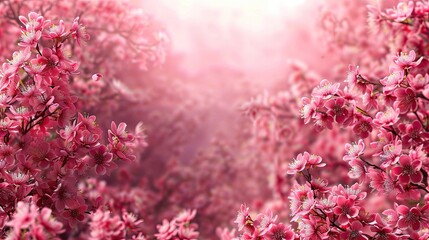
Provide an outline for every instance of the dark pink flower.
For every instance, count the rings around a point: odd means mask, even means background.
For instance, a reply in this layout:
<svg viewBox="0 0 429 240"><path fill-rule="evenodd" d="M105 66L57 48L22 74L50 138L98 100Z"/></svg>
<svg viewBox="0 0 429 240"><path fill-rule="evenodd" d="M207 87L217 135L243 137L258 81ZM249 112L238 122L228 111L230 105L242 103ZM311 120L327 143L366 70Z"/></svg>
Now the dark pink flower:
<svg viewBox="0 0 429 240"><path fill-rule="evenodd" d="M280 224L272 224L268 231L264 236L267 240L293 240L295 235L290 226L287 226L282 223L278 223Z"/></svg>
<svg viewBox="0 0 429 240"><path fill-rule="evenodd" d="M422 163L420 160L415 159L415 160L411 159L408 155L401 155L399 158L399 166L396 166L391 169L391 172L394 177L398 178L400 182L404 184L408 184L411 180L412 183L416 183L416 184L421 182L423 178L423 175L420 170Z"/></svg>
<svg viewBox="0 0 429 240"><path fill-rule="evenodd" d="M345 231L347 232L343 232L340 234L341 238L341 239L358 240L365 240L369 239L363 234L363 226L361 222L357 221L353 221L350 225L350 227Z"/></svg>
<svg viewBox="0 0 429 240"><path fill-rule="evenodd" d="M394 94L397 98L395 102L394 103L394 107L398 109L399 109L399 113L403 114L408 112L409 111L414 111L416 110L418 105L416 104L418 103L416 95L414 91L410 88L405 88L407 89L401 88L399 88L394 91Z"/></svg>
<svg viewBox="0 0 429 240"><path fill-rule="evenodd" d="M395 188L395 184L393 180L384 172L383 171L370 169L368 173L368 177L371 179L370 184L371 187L376 190L380 193L385 194L390 194Z"/></svg>
<svg viewBox="0 0 429 240"><path fill-rule="evenodd" d="M113 154L107 151L107 148L103 145L101 145L93 149L89 152L90 154L89 162L88 163L90 167L95 167L96 173L102 175L106 174L107 172L116 167L116 164L112 162L113 156Z"/></svg>
<svg viewBox="0 0 429 240"><path fill-rule="evenodd" d="M336 122L341 124L346 121L346 120L349 116L349 112L346 108L345 106L345 102L344 98L332 98L325 103L325 107L328 108L328 112L327 113L334 117L334 119Z"/></svg>
<svg viewBox="0 0 429 240"><path fill-rule="evenodd" d="M70 226L75 226L78 221L81 222L85 219L85 213L87 209L87 204L86 206L84 202L81 202L80 205L74 208L67 209L63 212L62 216L66 218Z"/></svg>
<svg viewBox="0 0 429 240"><path fill-rule="evenodd" d="M371 124L371 119L367 117L363 117L363 115L354 126L353 129L353 130L359 137L364 138L368 137L371 132L372 132L373 128Z"/></svg>
<svg viewBox="0 0 429 240"><path fill-rule="evenodd" d="M34 12L31 12L28 14L28 18L27 18L23 16L19 16L19 20L25 25L26 29L26 31L41 31L43 28L45 24L46 26L49 22L50 21L45 21L43 16L41 16L38 14Z"/></svg>
<svg viewBox="0 0 429 240"><path fill-rule="evenodd" d="M399 228L404 229L410 228L415 231L416 231L420 230L421 226L420 219L421 221L421 214L420 210L416 207L412 207L411 209L408 207L404 205L399 205L396 209L399 215L398 226Z"/></svg>
<svg viewBox="0 0 429 240"><path fill-rule="evenodd" d="M423 143L424 139L429 138L429 133L425 132L421 124L417 119L410 124L407 125L403 123L399 124L398 129L399 127L399 129L403 135L402 141L405 148L406 147L413 146L417 146Z"/></svg>
<svg viewBox="0 0 429 240"><path fill-rule="evenodd" d="M338 217L338 222L342 225L349 223L349 220L356 217L359 213L359 207L355 205L355 201L352 199L347 199L343 196L339 196L337 199L337 205L333 210L333 211Z"/></svg>

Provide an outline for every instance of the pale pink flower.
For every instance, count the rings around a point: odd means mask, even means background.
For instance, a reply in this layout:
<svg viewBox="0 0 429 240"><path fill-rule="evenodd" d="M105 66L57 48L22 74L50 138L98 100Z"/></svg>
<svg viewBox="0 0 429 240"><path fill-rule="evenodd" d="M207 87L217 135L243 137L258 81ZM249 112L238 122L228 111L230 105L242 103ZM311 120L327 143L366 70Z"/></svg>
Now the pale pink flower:
<svg viewBox="0 0 429 240"><path fill-rule="evenodd" d="M312 93L312 97L327 99L336 94L337 93L340 86L340 83L332 83L326 79L325 79L320 82L319 86L315 87Z"/></svg>
<svg viewBox="0 0 429 240"><path fill-rule="evenodd" d="M416 54L414 50L412 50L408 53L402 53L404 52L399 53L395 56L393 62L397 65L399 69L407 69L418 66L422 61L424 57L420 57L417 61L416 58Z"/></svg>

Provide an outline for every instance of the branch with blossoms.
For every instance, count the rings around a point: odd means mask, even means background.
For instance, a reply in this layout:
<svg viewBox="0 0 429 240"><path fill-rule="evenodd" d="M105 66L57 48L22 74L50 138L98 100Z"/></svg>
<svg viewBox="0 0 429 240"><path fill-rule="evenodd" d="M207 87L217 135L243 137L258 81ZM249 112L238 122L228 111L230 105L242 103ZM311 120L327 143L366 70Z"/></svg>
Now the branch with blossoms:
<svg viewBox="0 0 429 240"><path fill-rule="evenodd" d="M78 98L71 93L69 83L71 76L78 74L79 63L68 58L64 52L64 46L67 41L79 41L89 38L82 32L83 28L77 17L69 27L62 21L56 24L32 11L27 17L22 16L18 17L24 27L19 45L23 49L13 53L12 59L2 65L0 86L1 110L0 177L1 181L0 188L2 195L0 199L0 210L2 235L7 235L10 239L21 238L55 238L62 234L73 235L88 219L88 214L100 207L98 203L92 201L82 193L79 185L81 181L91 176L96 177L110 174L120 161L129 161L136 159L133 150L136 142L145 140L126 131L126 124L112 122L105 145L102 132L97 124L95 116L87 116L78 112L76 106Z"/></svg>
<svg viewBox="0 0 429 240"><path fill-rule="evenodd" d="M429 226L428 151L428 86L426 51L427 44L422 37L425 34L423 28L428 9L428 3L419 1L405 3L401 3L395 8L382 13L370 7L370 18L374 21L377 13L391 19L387 33L405 37L406 41L399 43L401 52L397 53L389 67L389 74L381 78L372 76L366 77L359 66L351 65L344 86L340 83L323 80L312 92L310 98L303 98L303 106L300 113L306 124L312 122L318 131L339 128L354 135L354 142L345 144L345 153L341 162L323 162L321 157L307 153L299 154L283 172L293 176L295 184L289 196L291 214L290 225L281 223L286 226L276 233L275 238L268 234L278 224L275 217L271 218L270 223L261 225L259 219L268 214L260 214L254 219L246 206L242 206L236 221L242 239L295 239L426 239ZM349 166L348 180L359 182L346 187L342 179L328 178L329 164L345 164ZM220 239L234 239L234 233L219 230Z"/></svg>

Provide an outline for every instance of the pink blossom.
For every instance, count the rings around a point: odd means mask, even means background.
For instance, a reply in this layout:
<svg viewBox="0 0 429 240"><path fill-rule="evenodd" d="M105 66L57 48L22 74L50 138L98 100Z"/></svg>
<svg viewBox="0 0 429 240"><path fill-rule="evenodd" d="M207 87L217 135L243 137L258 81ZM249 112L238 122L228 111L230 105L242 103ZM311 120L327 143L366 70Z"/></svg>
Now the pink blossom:
<svg viewBox="0 0 429 240"><path fill-rule="evenodd" d="M319 86L314 89L312 93L312 97L327 99L336 94L340 86L340 83L332 83L325 79L320 82Z"/></svg>
<svg viewBox="0 0 429 240"><path fill-rule="evenodd" d="M416 54L414 50L412 50L408 53L404 53L402 52L396 55L393 61L399 68L400 69L406 69L418 66L422 61L424 57L420 57L417 61L416 58ZM410 3L412 3L411 0Z"/></svg>
<svg viewBox="0 0 429 240"><path fill-rule="evenodd" d="M272 224L270 228L266 234L265 233L265 238L269 240L293 240L294 238L294 233L290 227L283 224L284 223L280 223L278 224Z"/></svg>
<svg viewBox="0 0 429 240"><path fill-rule="evenodd" d="M340 234L342 235L340 235L342 239L359 240L364 240L368 239L363 233L363 226L361 222L357 221L353 221L350 225L350 228L346 230L347 231Z"/></svg>
<svg viewBox="0 0 429 240"><path fill-rule="evenodd" d="M337 205L333 210L333 211L337 216L338 214L338 222L342 225L349 223L349 220L357 216L359 212L359 207L355 206L354 204L354 200L352 199L347 199L343 196L339 196L337 199Z"/></svg>
<svg viewBox="0 0 429 240"><path fill-rule="evenodd" d="M345 107L345 100L342 98L335 98L337 99L332 98L325 103L325 107L326 107L329 109L327 113L333 116L335 121L340 124L346 121L346 117L347 119L349 116L349 112Z"/></svg>
<svg viewBox="0 0 429 240"><path fill-rule="evenodd" d="M408 1L410 2L399 2L396 9L388 9L386 12L390 18L391 18L395 21L400 22L404 21L411 16L412 13L414 9L414 2L412 1Z"/></svg>
<svg viewBox="0 0 429 240"><path fill-rule="evenodd" d="M423 180L423 176L420 170L422 163L420 160L415 160L411 159L408 155L401 155L399 158L399 166L396 166L391 169L391 172L394 177L398 178L400 182L404 184L408 184L411 180L412 183L419 183Z"/></svg>
<svg viewBox="0 0 429 240"><path fill-rule="evenodd" d="M370 182L370 186L377 191L382 194L388 194L393 193L391 192L395 190L395 184L393 180L384 172L377 170L370 169L368 175L368 176L371 180Z"/></svg>
<svg viewBox="0 0 429 240"><path fill-rule="evenodd" d="M395 108L399 109L399 113L403 114L408 112L409 111L415 111L417 108L418 101L415 92L410 88L405 88L407 89L401 88L399 88L394 91L394 95L398 98L397 99L394 104Z"/></svg>
<svg viewBox="0 0 429 240"><path fill-rule="evenodd" d="M429 133L425 132L421 124L417 119L410 124L407 125L403 123L398 126L399 129L403 135L403 139L402 140L404 147L415 146L419 145L423 143L424 139L429 137Z"/></svg>
<svg viewBox="0 0 429 240"><path fill-rule="evenodd" d="M173 239L174 235L178 234L177 233L177 229L174 222L169 222L169 221L165 219L162 224L163 225L157 225L158 233L154 235L156 236L158 240L166 240Z"/></svg>
<svg viewBox="0 0 429 240"><path fill-rule="evenodd" d="M27 18L23 16L19 16L19 20L25 25L26 29L26 31L41 31L43 28L45 24L46 26L49 22L44 20L44 17L34 12L30 12L28 15L28 18Z"/></svg>
<svg viewBox="0 0 429 240"><path fill-rule="evenodd" d="M398 87L400 86L404 79L404 74L403 70L399 70L392 68L389 69L390 73L389 76L386 77L380 80L380 83L383 84L384 88L383 89L384 92L388 92L394 90Z"/></svg>
<svg viewBox="0 0 429 240"><path fill-rule="evenodd" d="M90 40L90 36L87 32L85 26L79 24L79 17L78 17L76 18L75 18L71 27L70 32L72 33L72 37L76 39L77 44L79 45L81 44L81 40L86 41Z"/></svg>
<svg viewBox="0 0 429 240"><path fill-rule="evenodd" d="M358 121L353 128L353 130L359 137L364 138L368 137L371 132L372 132L373 128L371 124L371 119L367 117L363 117L362 115Z"/></svg>
<svg viewBox="0 0 429 240"><path fill-rule="evenodd" d="M384 112L379 112L375 115L375 119L373 121L374 124L381 126L389 126L393 125L397 122L399 121L399 116L400 110L397 108L388 107Z"/></svg>
<svg viewBox="0 0 429 240"><path fill-rule="evenodd" d="M65 37L67 33L66 30L64 23L61 19L58 25L52 24L50 27L45 30L47 32L44 32L43 36L48 39L54 39L59 42L63 36L64 37Z"/></svg>
<svg viewBox="0 0 429 240"><path fill-rule="evenodd" d="M301 219L303 220L299 223L300 235L302 237L308 239L328 239L328 233L330 229L329 224L330 226L329 220L328 218L324 219L311 215L310 214L308 218Z"/></svg>
<svg viewBox="0 0 429 240"><path fill-rule="evenodd" d="M363 161L359 160L351 160L350 162L349 160L350 169L348 173L348 176L352 179L359 179L360 182L364 182L366 179L366 175L367 171Z"/></svg>
<svg viewBox="0 0 429 240"><path fill-rule="evenodd" d="M238 225L238 231L242 231L245 227L249 226L251 227L253 221L252 220L249 214L249 208L244 204L242 204L236 218L234 222L235 223Z"/></svg>
<svg viewBox="0 0 429 240"><path fill-rule="evenodd" d="M101 145L89 151L90 155L89 161L88 163L90 167L95 167L95 170L97 174L103 175L110 171L111 170L116 167L116 164L112 162L113 157L112 153L108 152L106 147L103 145Z"/></svg>
<svg viewBox="0 0 429 240"><path fill-rule="evenodd" d="M365 148L365 144L363 140L361 139L359 139L357 143L351 143L353 144L346 143L345 146L346 154L343 158L344 161L350 161L358 158L363 155Z"/></svg>
<svg viewBox="0 0 429 240"><path fill-rule="evenodd" d="M420 220L421 218L421 214L420 210L416 207L414 207L410 208L404 205L399 205L396 209L399 215L398 226L399 228L403 229L410 228L410 227L415 231L416 231L420 230L421 226Z"/></svg>

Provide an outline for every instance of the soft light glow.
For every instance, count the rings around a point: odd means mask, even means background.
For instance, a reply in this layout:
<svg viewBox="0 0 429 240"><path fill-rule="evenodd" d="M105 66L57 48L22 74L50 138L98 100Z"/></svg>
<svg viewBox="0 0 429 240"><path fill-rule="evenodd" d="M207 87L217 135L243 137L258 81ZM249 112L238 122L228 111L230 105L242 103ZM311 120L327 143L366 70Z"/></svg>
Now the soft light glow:
<svg viewBox="0 0 429 240"><path fill-rule="evenodd" d="M279 66L284 65L287 60L285 51L295 51L296 47L285 47L300 44L310 39L298 39L297 31L302 31L311 21L313 15L309 13L315 4L310 5L308 0L179 0L175 1L169 0L160 0L152 2L143 2L142 6L159 18L162 19L171 35L173 48L175 52L183 53L188 66L193 66L192 70L197 71L214 65L227 64L234 68L244 69L254 77L260 72L264 72L265 78L267 73L272 74L279 70Z"/></svg>

